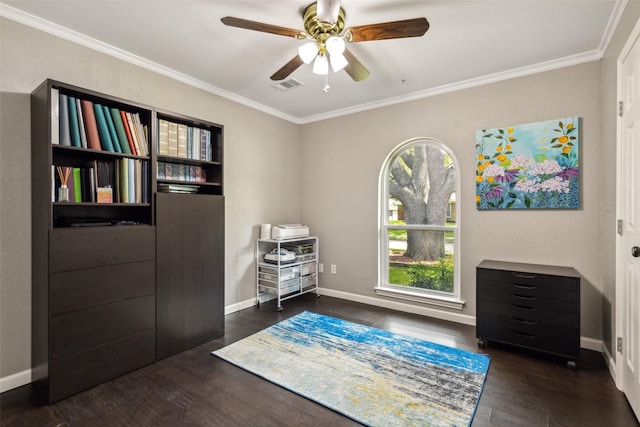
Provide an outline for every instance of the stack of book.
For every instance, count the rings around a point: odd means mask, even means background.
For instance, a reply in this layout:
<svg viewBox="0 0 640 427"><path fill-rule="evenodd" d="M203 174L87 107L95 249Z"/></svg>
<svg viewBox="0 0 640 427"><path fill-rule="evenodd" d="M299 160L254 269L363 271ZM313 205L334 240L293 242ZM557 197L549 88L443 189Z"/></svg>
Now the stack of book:
<svg viewBox="0 0 640 427"><path fill-rule="evenodd" d="M157 179L175 180L191 182L206 182L206 170L201 166L178 164L163 162L158 162Z"/></svg>
<svg viewBox="0 0 640 427"><path fill-rule="evenodd" d="M189 159L211 161L212 159L211 130L191 126L162 119L158 119L158 144L157 151L159 155L170 156Z"/></svg>
<svg viewBox="0 0 640 427"><path fill-rule="evenodd" d="M139 114L120 110L62 93L57 89L53 87L51 100L52 104L52 144L56 144L140 156L149 156L148 129L141 121Z"/></svg>
<svg viewBox="0 0 640 427"><path fill-rule="evenodd" d="M124 158L119 158L114 160L96 160L89 162L83 167L59 166L52 166L53 182L52 198L53 202L60 202L57 197L56 188L60 187L64 180L65 184L69 190L69 198L68 202L73 203L87 202L92 203L149 203L150 194L149 171L149 162L140 159Z"/></svg>
<svg viewBox="0 0 640 427"><path fill-rule="evenodd" d="M195 186L180 184L157 183L158 192L171 193L183 193L194 194L198 192L198 186Z"/></svg>

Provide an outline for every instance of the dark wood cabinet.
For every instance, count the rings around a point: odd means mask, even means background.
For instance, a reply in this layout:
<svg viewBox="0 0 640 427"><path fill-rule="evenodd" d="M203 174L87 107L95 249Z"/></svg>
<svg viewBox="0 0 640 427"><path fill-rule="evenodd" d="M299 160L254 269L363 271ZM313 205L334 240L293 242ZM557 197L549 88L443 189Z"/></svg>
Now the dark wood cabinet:
<svg viewBox="0 0 640 427"><path fill-rule="evenodd" d="M224 335L224 196L159 193L156 195L157 237L157 358L162 359Z"/></svg>
<svg viewBox="0 0 640 427"><path fill-rule="evenodd" d="M478 343L481 347L488 341L494 341L557 355L569 359L569 365L574 366L580 350L580 275L572 268L485 260L477 266L476 273L477 306L476 325L476 334L479 339Z"/></svg>
<svg viewBox="0 0 640 427"><path fill-rule="evenodd" d="M48 402L52 403L153 362L158 359L224 334L224 211L222 177L222 126L177 115L177 120L185 129L190 123L205 130L203 159L166 155L160 159L156 151L158 114L154 108L48 79L31 94L32 156L32 380ZM200 171L198 183L173 177L157 180L158 165L176 164L180 173ZM195 195L160 194L158 216L160 228L156 229L156 191L173 191L172 184L188 184ZM63 182L64 171L78 173L77 180ZM89 129L88 120L101 129ZM59 188L68 188L69 200ZM79 193L71 193L71 183Z"/></svg>

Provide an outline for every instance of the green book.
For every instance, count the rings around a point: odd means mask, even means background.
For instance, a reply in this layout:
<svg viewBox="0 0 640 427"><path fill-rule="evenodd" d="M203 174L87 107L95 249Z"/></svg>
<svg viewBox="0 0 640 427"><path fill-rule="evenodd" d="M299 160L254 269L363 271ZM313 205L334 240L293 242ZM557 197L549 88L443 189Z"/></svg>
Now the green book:
<svg viewBox="0 0 640 427"><path fill-rule="evenodd" d="M105 121L106 119L107 126L115 152L119 153L123 152L121 148L112 118L110 114L109 108L107 106L103 106Z"/></svg>
<svg viewBox="0 0 640 427"><path fill-rule="evenodd" d="M122 152L126 154L132 154L130 149L128 140L127 136L121 116L119 110L115 108L111 108L110 111L113 122L118 138Z"/></svg>
<svg viewBox="0 0 640 427"><path fill-rule="evenodd" d="M73 171L73 185L75 202L82 202L82 190L81 169L79 168L73 168L72 173Z"/></svg>
<svg viewBox="0 0 640 427"><path fill-rule="evenodd" d="M114 148L112 144L110 135L104 115L104 112L101 105L97 104L93 104L95 114L101 145L103 150L111 152L115 152Z"/></svg>
<svg viewBox="0 0 640 427"><path fill-rule="evenodd" d="M76 98L72 96L68 96L68 111L70 131L71 141L72 146L78 147L82 147L79 126L77 111Z"/></svg>

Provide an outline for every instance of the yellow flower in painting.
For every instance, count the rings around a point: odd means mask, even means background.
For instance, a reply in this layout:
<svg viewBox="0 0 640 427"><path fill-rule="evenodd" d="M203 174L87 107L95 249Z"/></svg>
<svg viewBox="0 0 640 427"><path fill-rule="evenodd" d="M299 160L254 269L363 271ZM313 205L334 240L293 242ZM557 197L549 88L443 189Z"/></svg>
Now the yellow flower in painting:
<svg viewBox="0 0 640 427"><path fill-rule="evenodd" d="M511 136L508 137L509 141L513 142L515 139L515 137Z"/></svg>
<svg viewBox="0 0 640 427"><path fill-rule="evenodd" d="M507 156L503 154L502 154L498 156L497 155L497 160L501 161L499 162L504 162L507 158Z"/></svg>
<svg viewBox="0 0 640 427"><path fill-rule="evenodd" d="M503 148L502 146L498 146L497 148L496 146L496 151L499 152L501 152Z"/></svg>
<svg viewBox="0 0 640 427"><path fill-rule="evenodd" d="M476 195L476 203L479 203L481 198L479 195Z"/></svg>
<svg viewBox="0 0 640 427"><path fill-rule="evenodd" d="M565 146L562 151L564 153L569 153L572 149L572 147L570 146Z"/></svg>
<svg viewBox="0 0 640 427"><path fill-rule="evenodd" d="M562 144L567 143L569 141L569 137L567 135L563 135L557 139L557 143L558 142Z"/></svg>
<svg viewBox="0 0 640 427"><path fill-rule="evenodd" d="M485 169L485 166L483 165L478 165L477 169L480 173L481 172Z"/></svg>
<svg viewBox="0 0 640 427"><path fill-rule="evenodd" d="M482 182L483 180L483 179L482 175L478 175L476 178L477 183L478 182Z"/></svg>
<svg viewBox="0 0 640 427"><path fill-rule="evenodd" d="M566 127L569 131L570 130L574 128L574 125L570 123L569 124L568 123Z"/></svg>
<svg viewBox="0 0 640 427"><path fill-rule="evenodd" d="M487 182L491 183L492 182L493 182L495 178L493 176L489 176L487 179Z"/></svg>
<svg viewBox="0 0 640 427"><path fill-rule="evenodd" d="M490 165L490 162L489 161L485 161L484 165L485 167Z"/></svg>
<svg viewBox="0 0 640 427"><path fill-rule="evenodd" d="M508 133L512 133L514 132L514 128L512 127L508 127L507 131Z"/></svg>
<svg viewBox="0 0 640 427"><path fill-rule="evenodd" d="M507 145L506 148L506 150L511 150L512 148L512 146L511 145Z"/></svg>
<svg viewBox="0 0 640 427"><path fill-rule="evenodd" d="M483 155L481 154L480 153L477 157L477 158L479 161L483 160Z"/></svg>

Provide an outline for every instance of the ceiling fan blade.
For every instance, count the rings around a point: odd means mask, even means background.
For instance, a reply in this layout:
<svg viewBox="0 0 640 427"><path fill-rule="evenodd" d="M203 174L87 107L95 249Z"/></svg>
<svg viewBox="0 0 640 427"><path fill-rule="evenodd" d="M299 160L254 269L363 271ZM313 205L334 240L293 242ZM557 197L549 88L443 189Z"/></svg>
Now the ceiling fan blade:
<svg viewBox="0 0 640 427"><path fill-rule="evenodd" d="M351 34L347 36L349 41L355 42L381 40L399 38L418 37L424 35L429 28L429 23L425 17L412 19L351 27L346 31Z"/></svg>
<svg viewBox="0 0 640 427"><path fill-rule="evenodd" d="M317 0L317 19L321 22L332 24L336 23L341 5L341 0Z"/></svg>
<svg viewBox="0 0 640 427"><path fill-rule="evenodd" d="M369 76L370 72L348 49L345 48L344 55L348 62L348 65L344 69L347 74L355 81L357 82L365 80Z"/></svg>
<svg viewBox="0 0 640 427"><path fill-rule="evenodd" d="M297 55L293 58L286 64L272 75L270 78L275 81L282 80L288 77L292 73L296 70L304 63L300 57Z"/></svg>
<svg viewBox="0 0 640 427"><path fill-rule="evenodd" d="M221 18L221 22L225 25L240 28L273 34L297 38L301 37L304 38L304 33L301 31L284 27L277 26L269 24L227 16L228 17Z"/></svg>

